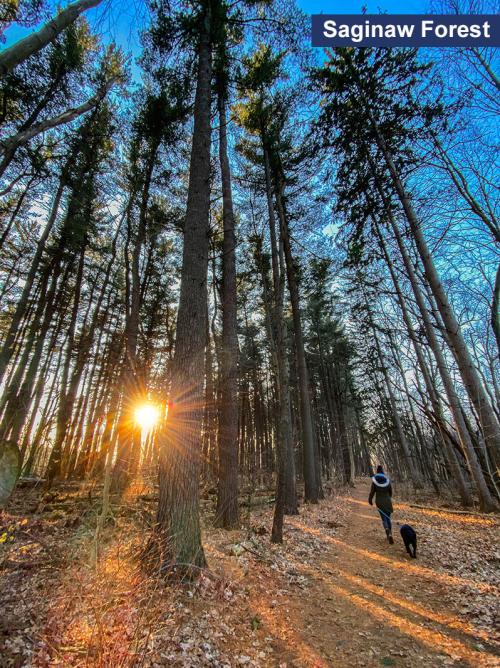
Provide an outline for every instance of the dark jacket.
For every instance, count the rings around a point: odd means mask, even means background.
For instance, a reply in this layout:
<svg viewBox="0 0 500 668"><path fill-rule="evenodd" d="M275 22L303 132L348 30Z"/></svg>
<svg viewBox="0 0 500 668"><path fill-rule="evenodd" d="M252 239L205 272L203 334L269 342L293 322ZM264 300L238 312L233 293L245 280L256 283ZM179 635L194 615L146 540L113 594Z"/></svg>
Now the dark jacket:
<svg viewBox="0 0 500 668"><path fill-rule="evenodd" d="M384 473L378 473L372 477L372 484L368 500L371 505L375 495L375 502L377 507L384 512L389 513L393 513L392 496L392 487L389 479Z"/></svg>

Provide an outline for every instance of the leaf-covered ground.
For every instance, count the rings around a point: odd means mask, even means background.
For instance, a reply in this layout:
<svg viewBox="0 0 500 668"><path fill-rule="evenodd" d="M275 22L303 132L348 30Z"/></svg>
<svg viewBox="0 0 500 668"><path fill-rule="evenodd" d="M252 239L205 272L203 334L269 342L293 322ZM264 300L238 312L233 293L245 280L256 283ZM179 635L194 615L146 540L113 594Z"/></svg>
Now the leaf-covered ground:
<svg viewBox="0 0 500 668"><path fill-rule="evenodd" d="M378 516L366 502L368 483L361 480L354 489L330 496L317 507L302 507L299 517L287 518L284 546L273 546L268 542L273 508L267 503L242 512L242 530L232 532L210 529L208 512L204 538L210 571L202 574L197 584L169 585L142 572L138 556L147 538L154 504L147 495L133 497L114 510L114 520L97 546L93 529L100 499L89 490L66 487L40 502L36 492L19 491L1 520L0 537L0 648L1 666L183 666L312 667L335 666L498 666L500 642L494 631L499 589L499 523L497 517L458 514L444 510L415 508L403 502L397 505L395 519L413 524L419 535L419 558L410 560L398 535L394 546L387 544Z"/></svg>

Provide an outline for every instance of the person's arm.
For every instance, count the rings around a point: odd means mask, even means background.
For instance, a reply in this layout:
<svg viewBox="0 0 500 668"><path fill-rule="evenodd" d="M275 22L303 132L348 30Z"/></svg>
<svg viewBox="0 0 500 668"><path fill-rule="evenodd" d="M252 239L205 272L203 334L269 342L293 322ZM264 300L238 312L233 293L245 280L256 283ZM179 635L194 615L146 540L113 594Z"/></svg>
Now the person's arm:
<svg viewBox="0 0 500 668"><path fill-rule="evenodd" d="M374 483L372 483L370 492L368 500L369 505L373 505L373 496L375 495L375 491L376 491Z"/></svg>
<svg viewBox="0 0 500 668"><path fill-rule="evenodd" d="M390 483L388 487L388 492L390 497L392 497L393 492L392 491L392 484Z"/></svg>

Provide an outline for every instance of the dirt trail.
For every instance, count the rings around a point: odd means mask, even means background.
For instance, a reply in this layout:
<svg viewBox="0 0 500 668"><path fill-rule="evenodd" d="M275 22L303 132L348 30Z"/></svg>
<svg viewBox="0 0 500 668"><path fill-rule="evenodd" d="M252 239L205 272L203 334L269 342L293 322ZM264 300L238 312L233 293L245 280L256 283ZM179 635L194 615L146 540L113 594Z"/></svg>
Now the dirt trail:
<svg viewBox="0 0 500 668"><path fill-rule="evenodd" d="M500 658L486 632L472 626L455 611L466 593L463 586L470 586L461 577L435 570L425 548L425 536L420 536L421 550L416 560L409 560L396 525L394 529L395 545L389 545L377 514L366 502L369 489L367 481L358 484L348 499L349 509L345 528L330 537L323 529L313 529L301 518L286 518L297 529L315 535L329 547L318 556L317 566L302 565L299 570L309 581L302 595L291 595L277 607L263 605L259 611L268 632L273 634L274 665L323 667L330 666L454 666L459 667L500 666ZM413 516L420 511L396 504L395 519L404 521L409 512ZM478 581L473 584L478 595L491 587ZM449 606L456 596L457 606Z"/></svg>
<svg viewBox="0 0 500 668"><path fill-rule="evenodd" d="M412 507L396 502L395 521L409 521L419 532L419 558L410 560L395 526L395 545L389 545L376 510L367 504L369 481L363 480L340 496L333 494L316 506L302 505L299 516L285 518L284 544L272 545L269 540L273 509L271 504L259 504L242 519L242 528L230 532L213 528L208 520L203 535L210 570L195 583L169 584L148 575L137 558L149 530L143 520L146 511L140 498L116 510L116 525L111 526L97 568L94 564L94 525L80 509L80 524L63 512L25 513L27 500L21 493L16 513L5 517L4 549L9 561L0 566L0 668L160 668L167 666L182 668L337 668L389 666L413 668L451 666L467 668L500 666L500 642L492 637L499 598L499 516L458 515L447 511ZM66 556L59 563L53 555Z"/></svg>

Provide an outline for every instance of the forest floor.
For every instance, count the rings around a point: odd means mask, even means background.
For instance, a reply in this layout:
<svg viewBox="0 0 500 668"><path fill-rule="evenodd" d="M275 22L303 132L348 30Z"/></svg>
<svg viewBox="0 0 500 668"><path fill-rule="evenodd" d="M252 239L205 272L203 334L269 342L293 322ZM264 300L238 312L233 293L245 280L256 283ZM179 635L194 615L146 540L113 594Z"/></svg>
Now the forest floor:
<svg viewBox="0 0 500 668"><path fill-rule="evenodd" d="M171 585L143 573L138 557L153 517L154 499L147 495L134 495L114 509L114 520L96 545L94 530L100 495L91 489L65 485L48 496L20 489L0 521L0 665L20 667L58 666L129 667L180 666L310 668L361 666L443 666L468 667L500 666L500 638L494 635L495 613L498 609L500 549L499 517L456 513L444 508L419 508L396 502L395 520L412 524L419 534L419 555L415 561L408 556L398 534L393 545L388 544L376 511L366 503L370 484L365 480L315 506L302 506L299 516L286 518L285 543L274 547L269 540L273 509L269 503L241 510L244 529L228 532L211 528L209 512L203 534L209 570L195 584Z"/></svg>

